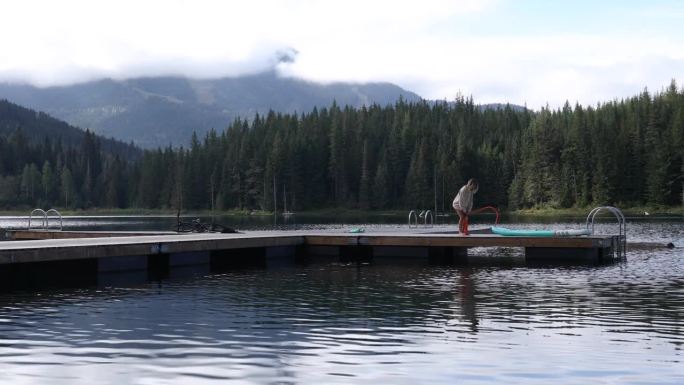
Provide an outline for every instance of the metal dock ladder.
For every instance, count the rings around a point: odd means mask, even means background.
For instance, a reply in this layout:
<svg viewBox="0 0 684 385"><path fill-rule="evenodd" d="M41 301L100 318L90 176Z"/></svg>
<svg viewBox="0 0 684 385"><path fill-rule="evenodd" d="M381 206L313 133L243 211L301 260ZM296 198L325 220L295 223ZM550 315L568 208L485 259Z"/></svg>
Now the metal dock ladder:
<svg viewBox="0 0 684 385"><path fill-rule="evenodd" d="M624 215L620 209L612 206L599 206L590 211L586 219L586 229L590 231L593 236L594 232L596 215L603 210L609 211L615 216L618 221L619 228L618 239L617 243L613 245L613 249L619 258L626 258L626 221Z"/></svg>
<svg viewBox="0 0 684 385"><path fill-rule="evenodd" d="M417 214L415 210L411 210L408 215L408 224L409 228L419 228L419 218L423 218L423 225L426 227L434 227L434 217L431 210L423 210ZM429 223L427 222L429 217Z"/></svg>
<svg viewBox="0 0 684 385"><path fill-rule="evenodd" d="M33 214L39 214L42 219L42 230L49 230L49 223L50 213L54 213L53 217L56 216L59 220L59 230L62 231L63 229L63 218L60 212L53 208L48 210L47 212L41 209L37 208L32 211L29 216L28 223L28 230L31 230L31 222L33 217L38 215Z"/></svg>

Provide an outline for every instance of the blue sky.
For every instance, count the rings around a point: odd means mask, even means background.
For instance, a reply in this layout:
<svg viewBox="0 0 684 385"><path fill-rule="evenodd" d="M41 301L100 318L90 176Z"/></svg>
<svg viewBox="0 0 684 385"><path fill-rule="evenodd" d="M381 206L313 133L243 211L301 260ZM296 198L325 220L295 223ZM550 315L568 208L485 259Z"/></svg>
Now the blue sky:
<svg viewBox="0 0 684 385"><path fill-rule="evenodd" d="M615 34L648 34L661 35L684 32L684 8L681 1L645 1L593 0L557 1L522 0L518 1L500 1L483 12L481 17L470 19L464 17L464 27L459 32L467 34L488 35L514 34L519 35L536 35L542 32L557 34Z"/></svg>
<svg viewBox="0 0 684 385"><path fill-rule="evenodd" d="M536 108L544 105L559 106L565 102L589 104L631 96L646 88L657 91L668 85L671 79L684 80L684 1L634 1L392 0L348 0L343 2L292 0L221 1L217 0L65 0L59 1L27 0L3 3L4 20L0 25L0 81L26 82L42 86L58 85L109 77L119 79L138 76L179 75L202 78L242 75L275 68L280 74L322 82L347 81L389 81L431 99L452 99L458 94L472 95L479 103L510 102ZM294 61L280 64L277 59L284 51L292 54Z"/></svg>

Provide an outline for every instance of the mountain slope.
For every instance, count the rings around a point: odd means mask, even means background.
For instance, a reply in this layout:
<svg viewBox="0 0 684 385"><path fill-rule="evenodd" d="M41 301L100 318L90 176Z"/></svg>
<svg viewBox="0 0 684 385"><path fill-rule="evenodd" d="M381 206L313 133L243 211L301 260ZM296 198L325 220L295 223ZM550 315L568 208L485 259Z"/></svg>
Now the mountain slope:
<svg viewBox="0 0 684 385"><path fill-rule="evenodd" d="M264 114L271 110L282 112L308 112L316 106L325 107L336 101L338 105L348 105L356 107L373 104L389 105L401 98L407 101L419 101L420 96L389 83L369 83L361 84L341 83L321 84L290 78L282 78L272 71L255 75L232 78L202 80L172 77L142 78L117 81L109 79L63 87L38 88L26 85L0 84L0 97L43 111L77 126L89 128L99 134L114 137L126 141L133 141L144 147L175 145L186 145L193 131L202 134L212 128L221 130L237 117L250 119L257 113Z"/></svg>
<svg viewBox="0 0 684 385"><path fill-rule="evenodd" d="M66 146L79 146L84 139L86 132L80 128L74 127L47 114L22 107L6 100L0 100L0 138L8 138L20 131L23 139L29 144L42 144L47 139L53 142L59 141ZM101 148L106 152L125 158L139 157L141 153L140 149L117 140L99 137Z"/></svg>

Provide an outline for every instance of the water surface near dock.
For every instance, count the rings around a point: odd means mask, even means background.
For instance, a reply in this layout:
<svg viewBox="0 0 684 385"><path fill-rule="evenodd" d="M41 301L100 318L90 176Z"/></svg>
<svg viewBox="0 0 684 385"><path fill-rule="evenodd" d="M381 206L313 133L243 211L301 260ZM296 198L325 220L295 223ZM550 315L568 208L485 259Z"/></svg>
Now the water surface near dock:
<svg viewBox="0 0 684 385"><path fill-rule="evenodd" d="M234 270L211 275L189 269L163 280L88 288L13 292L0 294L0 379L1 383L106 384L139 384L162 383L193 384L237 382L246 383L454 383L575 384L598 383L643 384L679 384L684 382L682 351L684 344L684 227L681 221L630 222L628 230L629 239L653 242L674 241L678 248L631 250L625 263L594 267L535 268L515 266L432 266L414 262L361 264L319 263L296 267ZM367 230L405 226L400 224L364 224ZM573 227L579 224L563 220L553 227ZM319 226L345 230L346 223ZM543 224L531 223L519 226L537 227Z"/></svg>

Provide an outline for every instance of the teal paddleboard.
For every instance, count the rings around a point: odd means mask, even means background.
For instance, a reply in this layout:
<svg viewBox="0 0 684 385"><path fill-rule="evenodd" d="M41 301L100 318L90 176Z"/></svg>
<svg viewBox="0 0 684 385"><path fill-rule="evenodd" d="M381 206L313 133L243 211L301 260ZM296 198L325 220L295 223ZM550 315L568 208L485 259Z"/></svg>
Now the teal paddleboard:
<svg viewBox="0 0 684 385"><path fill-rule="evenodd" d="M574 236L589 235L591 234L590 230L586 229L574 230L537 230L515 229L510 229L502 227L496 227L492 226L491 229L492 233L505 236L528 236L541 237Z"/></svg>
<svg viewBox="0 0 684 385"><path fill-rule="evenodd" d="M492 227L491 230L495 234L506 236L525 236L548 237L554 237L554 231L550 230L534 230L514 229L510 229L502 227Z"/></svg>

